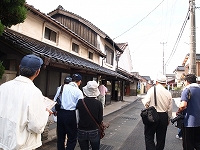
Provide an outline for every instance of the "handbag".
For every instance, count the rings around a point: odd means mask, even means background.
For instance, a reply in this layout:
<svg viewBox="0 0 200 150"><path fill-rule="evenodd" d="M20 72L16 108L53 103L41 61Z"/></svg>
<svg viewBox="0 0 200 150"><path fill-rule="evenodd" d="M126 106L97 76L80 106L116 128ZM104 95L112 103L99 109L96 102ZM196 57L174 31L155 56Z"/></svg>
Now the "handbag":
<svg viewBox="0 0 200 150"><path fill-rule="evenodd" d="M143 124L147 125L152 124L158 121L159 120L159 116L157 112L157 111L154 106L152 106L145 109L142 109L141 112L140 116L142 117ZM157 106L156 92L156 88L154 85L154 94L155 106Z"/></svg>
<svg viewBox="0 0 200 150"><path fill-rule="evenodd" d="M87 106L84 101L84 99L82 99L82 101L84 105L84 106L86 109L88 113L91 117L98 127L100 132L100 139L102 139L105 135L105 129L109 127L109 123L106 123L102 121L100 124L98 124L90 112Z"/></svg>
<svg viewBox="0 0 200 150"><path fill-rule="evenodd" d="M61 106L61 98L64 85L64 83L61 87L60 93L59 94L57 98L56 99L57 104L56 102L55 106L55 110L58 111L60 110Z"/></svg>

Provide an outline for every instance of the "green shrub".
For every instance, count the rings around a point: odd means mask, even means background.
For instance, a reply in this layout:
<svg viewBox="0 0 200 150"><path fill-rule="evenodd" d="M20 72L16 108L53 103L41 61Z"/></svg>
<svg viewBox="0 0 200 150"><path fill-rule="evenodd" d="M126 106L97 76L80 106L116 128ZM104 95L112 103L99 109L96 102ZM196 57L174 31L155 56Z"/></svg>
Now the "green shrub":
<svg viewBox="0 0 200 150"><path fill-rule="evenodd" d="M0 78L1 80L4 73L5 69L5 67L3 66L3 62L0 62Z"/></svg>
<svg viewBox="0 0 200 150"><path fill-rule="evenodd" d="M177 91L182 90L182 87L174 87L174 90Z"/></svg>
<svg viewBox="0 0 200 150"><path fill-rule="evenodd" d="M140 94L140 89L137 89L137 94Z"/></svg>

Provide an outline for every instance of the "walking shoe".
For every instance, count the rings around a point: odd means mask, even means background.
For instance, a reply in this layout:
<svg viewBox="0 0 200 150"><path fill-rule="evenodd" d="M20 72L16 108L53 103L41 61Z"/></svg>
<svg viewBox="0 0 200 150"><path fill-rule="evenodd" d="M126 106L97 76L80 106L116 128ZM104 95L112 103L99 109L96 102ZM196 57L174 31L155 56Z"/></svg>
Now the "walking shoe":
<svg viewBox="0 0 200 150"><path fill-rule="evenodd" d="M177 138L182 140L182 137L179 137L179 135L176 135L176 139Z"/></svg>

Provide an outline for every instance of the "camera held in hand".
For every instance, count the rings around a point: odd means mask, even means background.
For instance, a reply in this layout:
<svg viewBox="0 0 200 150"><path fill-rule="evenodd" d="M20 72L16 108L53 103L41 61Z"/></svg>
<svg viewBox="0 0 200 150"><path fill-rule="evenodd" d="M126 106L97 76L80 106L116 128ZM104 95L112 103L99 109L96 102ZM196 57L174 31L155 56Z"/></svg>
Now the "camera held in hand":
<svg viewBox="0 0 200 150"><path fill-rule="evenodd" d="M182 113L178 113L178 114L175 118L171 119L171 123L174 124L176 121L176 125L174 125L178 128L181 128L183 123L184 115Z"/></svg>

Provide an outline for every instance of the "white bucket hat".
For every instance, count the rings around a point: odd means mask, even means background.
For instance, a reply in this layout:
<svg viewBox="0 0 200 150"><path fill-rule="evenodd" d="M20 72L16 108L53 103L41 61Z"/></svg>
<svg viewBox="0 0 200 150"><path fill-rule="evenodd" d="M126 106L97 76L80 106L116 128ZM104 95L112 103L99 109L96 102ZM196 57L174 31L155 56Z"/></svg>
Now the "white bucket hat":
<svg viewBox="0 0 200 150"><path fill-rule="evenodd" d="M86 96L89 97L97 97L100 93L98 87L98 85L96 81L88 81L86 86L83 87L83 91Z"/></svg>
<svg viewBox="0 0 200 150"><path fill-rule="evenodd" d="M166 76L164 75L158 75L158 76L156 81L160 83L166 83Z"/></svg>

